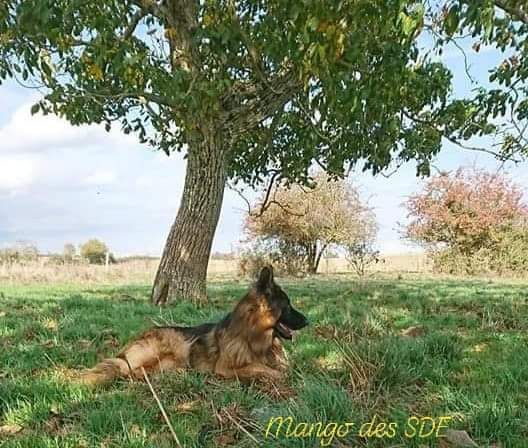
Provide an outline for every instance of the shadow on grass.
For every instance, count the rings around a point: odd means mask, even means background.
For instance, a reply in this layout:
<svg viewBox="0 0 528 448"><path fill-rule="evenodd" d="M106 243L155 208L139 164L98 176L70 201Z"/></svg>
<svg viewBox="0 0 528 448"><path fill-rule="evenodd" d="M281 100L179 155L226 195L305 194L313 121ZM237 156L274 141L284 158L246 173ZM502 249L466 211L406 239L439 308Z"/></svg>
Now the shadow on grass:
<svg viewBox="0 0 528 448"><path fill-rule="evenodd" d="M227 412L259 441L269 415L293 415L300 421L340 419L366 420L374 414L403 423L408 415L457 415L455 426L467 430L478 443L502 442L505 446L522 447L527 435L528 370L522 362L528 358L528 304L523 285L490 284L484 281L376 280L363 284L344 278L328 280L316 277L303 280L281 282L296 306L308 315L312 325L299 333L293 343L285 343L292 362L290 379L271 394L258 387L248 387L197 374L169 375L153 380L186 446L207 447L229 442L238 447L254 446L250 438L227 418L219 418ZM149 304L149 286L53 287L22 287L8 290L0 303L2 318L0 328L0 424L18 424L24 429L7 440L7 447L60 446L171 446L172 441L145 384L118 383L107 389L92 391L76 387L60 375L93 363L99 358L113 354L135 334L159 322L192 325L221 318L247 290L246 282L220 283L210 285L211 305L199 308L181 300L162 310ZM342 441L357 446L387 446L386 440L365 440L355 436ZM272 446L314 446L315 440L290 439ZM401 332L412 325L423 328L415 337L402 337ZM415 447L414 442L400 437L391 441Z"/></svg>

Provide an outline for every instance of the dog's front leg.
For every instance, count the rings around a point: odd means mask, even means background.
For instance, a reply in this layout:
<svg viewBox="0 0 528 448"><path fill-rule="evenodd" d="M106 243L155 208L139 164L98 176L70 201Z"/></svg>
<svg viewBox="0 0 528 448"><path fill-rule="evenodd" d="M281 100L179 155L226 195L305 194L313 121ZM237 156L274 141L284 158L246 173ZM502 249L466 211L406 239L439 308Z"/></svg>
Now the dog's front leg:
<svg viewBox="0 0 528 448"><path fill-rule="evenodd" d="M266 365L259 363L253 363L239 368L219 368L215 369L215 373L226 378L253 379L265 378L275 380L279 380L283 378L283 373Z"/></svg>

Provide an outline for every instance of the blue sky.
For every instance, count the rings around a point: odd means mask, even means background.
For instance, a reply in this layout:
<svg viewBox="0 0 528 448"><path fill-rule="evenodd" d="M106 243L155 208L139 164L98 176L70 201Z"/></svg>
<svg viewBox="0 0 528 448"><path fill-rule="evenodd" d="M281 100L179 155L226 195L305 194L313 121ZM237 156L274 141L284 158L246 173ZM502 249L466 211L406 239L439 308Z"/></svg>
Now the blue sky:
<svg viewBox="0 0 528 448"><path fill-rule="evenodd" d="M177 210L183 186L185 163L180 155L166 156L138 143L135 137L122 135L117 129L108 134L100 127L74 127L56 117L30 116L29 109L38 95L35 91L24 89L11 81L0 87L0 247L21 240L33 241L43 251L61 251L65 243L79 244L90 238L101 238L117 255L138 254L159 255ZM398 228L407 219L401 204L409 194L419 189L422 180L415 177L415 165L409 162L389 178L356 172L351 173L350 179L375 211L379 225L378 246L384 253L399 253L417 249L400 240ZM214 251L228 251L237 246L242 236L241 227L245 204L236 193L226 189L225 200L213 247ZM434 164L437 168L451 170L461 166L474 165L496 170L499 164L489 155L459 149L448 142ZM457 48L451 47L441 56L454 73L454 95L465 95L474 86L465 73L463 56ZM494 50L484 49L477 55L466 45L471 75L479 82L486 82L488 69L501 58ZM528 162L517 166L507 165L507 170L516 181L528 190Z"/></svg>

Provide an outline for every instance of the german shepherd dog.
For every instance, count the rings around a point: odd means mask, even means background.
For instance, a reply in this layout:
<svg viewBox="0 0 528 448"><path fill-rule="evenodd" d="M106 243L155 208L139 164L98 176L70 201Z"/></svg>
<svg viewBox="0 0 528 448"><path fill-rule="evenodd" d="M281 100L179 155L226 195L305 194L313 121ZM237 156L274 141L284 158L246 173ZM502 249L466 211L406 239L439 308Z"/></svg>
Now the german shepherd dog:
<svg viewBox="0 0 528 448"><path fill-rule="evenodd" d="M274 282L272 266L263 268L256 283L224 319L216 323L207 323L193 327L156 327L147 331L124 347L115 358L106 359L82 374L81 381L87 384L101 384L117 378L143 378L143 368L149 374L190 368L200 371L211 372L225 378L237 378L241 380L262 379L281 379L288 367L281 339L291 340L294 331L299 330L308 324L306 317L292 307L288 295Z"/></svg>

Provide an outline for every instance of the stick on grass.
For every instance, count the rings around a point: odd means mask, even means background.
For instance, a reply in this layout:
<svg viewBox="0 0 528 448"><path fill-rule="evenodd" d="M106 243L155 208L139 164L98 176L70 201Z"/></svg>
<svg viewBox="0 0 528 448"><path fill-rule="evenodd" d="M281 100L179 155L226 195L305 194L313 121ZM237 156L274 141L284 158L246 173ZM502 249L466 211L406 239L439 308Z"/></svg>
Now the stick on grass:
<svg viewBox="0 0 528 448"><path fill-rule="evenodd" d="M179 448L183 448L178 438L168 417L163 407L163 406L151 384L145 369L141 367L142 372L145 379L149 387L152 394L155 399L162 414L165 420L176 443Z"/></svg>

